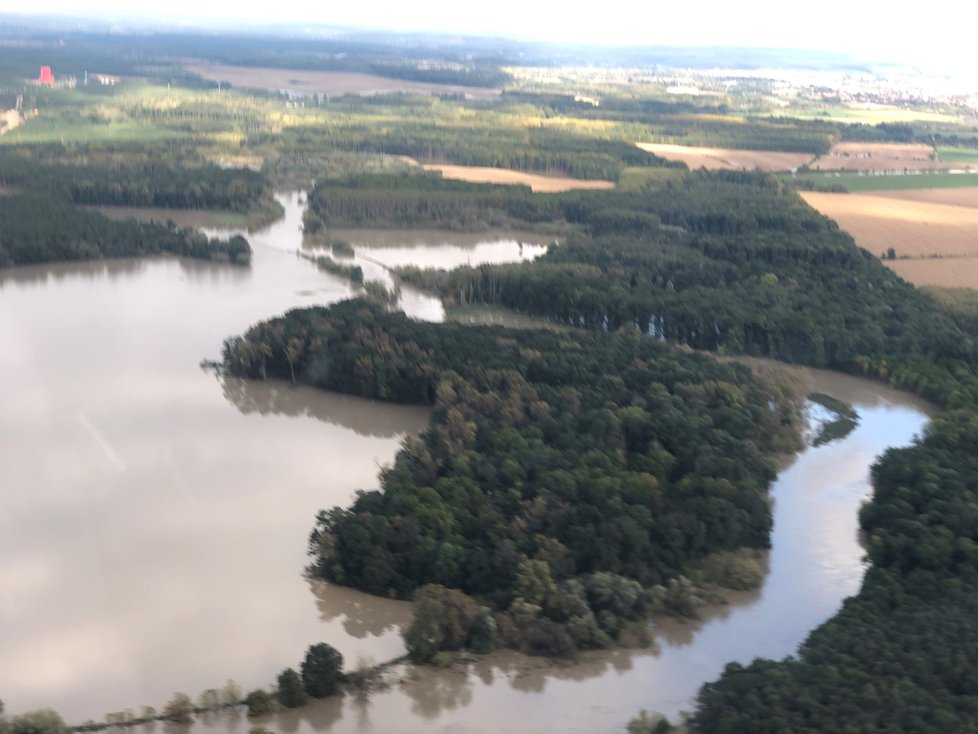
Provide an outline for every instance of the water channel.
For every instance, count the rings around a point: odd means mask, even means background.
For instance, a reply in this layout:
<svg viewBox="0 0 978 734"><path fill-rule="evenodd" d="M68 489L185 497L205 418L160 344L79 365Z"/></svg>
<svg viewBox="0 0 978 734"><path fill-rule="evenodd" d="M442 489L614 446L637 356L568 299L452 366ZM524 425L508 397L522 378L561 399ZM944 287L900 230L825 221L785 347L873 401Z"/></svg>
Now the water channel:
<svg viewBox="0 0 978 734"><path fill-rule="evenodd" d="M304 540L318 508L347 503L356 488L375 486L378 467L392 460L401 439L426 425L427 410L367 401L284 385L222 380L199 368L200 359L218 357L222 339L292 307L333 302L351 295L352 287L301 259L301 196L282 196L287 217L250 238L256 251L250 269L168 258L47 266L0 271L0 379L5 388L0 424L0 464L4 469L4 510L0 518L0 692L10 712L53 706L70 722L101 718L106 712L148 704L159 707L177 690L193 695L233 678L246 689L269 685L281 668L297 665L307 645L324 640L340 649L349 665L392 658L404 651L398 632L410 615L409 605L303 579ZM336 732L619 732L641 707L675 715L686 708L702 683L716 678L727 661L787 656L858 587L865 569L857 533L857 510L869 494L869 466L885 448L907 444L927 424L929 408L911 396L839 374L805 371L813 389L854 404L861 422L845 439L804 451L782 470L772 490L775 518L769 574L760 590L739 595L694 623L661 623L651 649L590 652L574 663L557 665L507 652L447 670L394 669L390 688L364 697L338 697L260 722L277 732ZM421 237L346 233L360 257L373 249L377 262L454 266L464 249L474 265L479 253L520 250L514 237L453 242ZM238 711L200 719L193 731L247 731L251 724ZM402 294L402 307L417 318L441 319L440 304L422 293Z"/></svg>

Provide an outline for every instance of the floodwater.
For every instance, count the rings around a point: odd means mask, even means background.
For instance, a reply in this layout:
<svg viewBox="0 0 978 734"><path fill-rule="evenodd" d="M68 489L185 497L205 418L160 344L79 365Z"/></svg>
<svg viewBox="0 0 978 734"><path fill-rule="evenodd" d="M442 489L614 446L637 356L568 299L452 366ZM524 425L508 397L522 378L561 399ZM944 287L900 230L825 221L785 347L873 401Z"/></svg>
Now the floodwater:
<svg viewBox="0 0 978 734"><path fill-rule="evenodd" d="M0 379L7 387L0 422L0 464L4 471L4 511L0 516L0 693L10 712L54 705L70 722L102 718L106 712L148 704L159 707L178 689L193 695L233 678L245 688L267 685L283 667L297 665L309 644L326 640L341 650L349 663L385 661L404 652L398 629L410 616L410 605L304 579L305 540L319 508L348 503L355 489L375 487L378 468L392 460L403 436L423 429L429 412L422 408L384 404L281 384L221 380L198 367L202 359L219 359L222 339L290 308L339 301L356 293L351 285L300 258L303 195L279 195L286 216L266 230L248 235L255 251L251 268L176 258L131 259L0 270ZM400 305L415 318L441 319L443 312L438 299L404 288ZM173 218L168 210L124 211L141 219ZM213 215L191 215L181 223L215 227Z"/></svg>
<svg viewBox="0 0 978 734"><path fill-rule="evenodd" d="M545 235L522 233L497 234L493 233L459 233L434 230L374 229L331 229L331 235L349 241L359 256L364 256L389 268L412 265L424 268L452 269L460 266L514 262L534 259L545 253L547 248L556 239Z"/></svg>
<svg viewBox="0 0 978 734"><path fill-rule="evenodd" d="M300 237L293 221L283 221L251 240L256 252L250 269L170 257L0 270L0 381L6 386L0 420L0 464L3 468L4 510L0 519L0 690L9 712L53 705L73 723L144 703L160 707L176 689L195 694L233 678L248 687L268 684L283 667L298 664L307 645L324 639L339 648L348 659L386 660L404 651L397 629L411 613L407 604L374 599L347 589L310 584L302 576L306 538L318 509L348 502L354 489L375 487L378 466L391 461L403 436L420 431L428 420L426 409L377 403L283 384L222 381L198 366L203 358L219 358L222 340L259 320L298 306L333 302L351 295L346 283L267 243Z"/></svg>
<svg viewBox="0 0 978 734"><path fill-rule="evenodd" d="M4 470L4 511L0 519L0 690L10 712L52 705L72 723L145 704L161 707L176 690L195 695L232 677L246 689L269 685L282 668L298 664L308 644L324 640L342 650L348 667L390 659L404 651L397 632L410 616L410 605L303 579L305 540L317 509L348 502L354 489L375 487L378 467L392 460L402 436L420 431L428 420L425 409L380 404L282 384L222 380L198 367L200 359L218 357L222 339L292 307L333 302L351 295L351 286L300 259L301 196L281 197L287 217L251 239L255 252L251 269L171 258L0 270L0 378L7 387L0 422L0 465ZM506 651L450 670L395 668L393 686L368 697L341 696L261 722L276 731L620 732L641 707L675 716L728 661L788 655L859 586L864 570L857 532L857 510L868 495L868 467L886 447L906 444L927 424L927 405L873 383L826 373L812 373L812 389L853 403L862 420L844 440L804 451L782 472L772 490L775 518L770 571L762 588L706 613L697 624L662 623L652 648L589 653L573 664L553 665ZM201 719L194 731L247 731L251 722L235 712ZM401 298L412 316L438 317L430 310Z"/></svg>
<svg viewBox="0 0 978 734"><path fill-rule="evenodd" d="M464 233L422 229L361 229L331 229L330 235L347 241L353 246L355 254L352 258L335 257L338 261L358 265L363 269L365 280L379 281L391 290L396 284L389 270L396 267L412 265L419 267L450 270L461 266L517 262L534 259L544 254L554 238L538 234L514 233ZM399 284L400 308L417 319L439 322L446 320L447 316L440 300L412 286ZM318 254L328 252L321 247L306 245L304 249Z"/></svg>
<svg viewBox="0 0 978 734"><path fill-rule="evenodd" d="M392 685L365 698L350 695L317 702L302 709L251 722L233 713L202 720L192 727L193 734L246 731L253 722L284 732L340 734L374 732L437 732L545 734L554 731L586 734L623 732L628 721L642 708L663 712L675 720L681 711L688 711L701 684L717 679L728 661L748 662L758 656L778 659L793 654L812 629L831 616L846 597L857 592L866 568L858 535L858 508L870 496L869 467L887 447L906 445L925 428L932 408L918 399L868 381L827 372L804 370L812 389L852 403L861 417L858 427L843 440L801 452L781 473L773 486L774 524L768 574L761 589L732 595L731 604L706 610L696 623L666 620L656 627L653 646L643 650L617 650L589 653L573 664L553 664L511 652L500 652L448 670L400 668L394 671Z"/></svg>

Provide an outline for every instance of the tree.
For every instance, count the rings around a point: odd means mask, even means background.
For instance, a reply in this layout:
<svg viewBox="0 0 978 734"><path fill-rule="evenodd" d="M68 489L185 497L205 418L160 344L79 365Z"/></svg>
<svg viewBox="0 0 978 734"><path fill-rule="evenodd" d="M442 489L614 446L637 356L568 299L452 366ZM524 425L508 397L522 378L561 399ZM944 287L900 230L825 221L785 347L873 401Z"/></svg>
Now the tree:
<svg viewBox="0 0 978 734"><path fill-rule="evenodd" d="M435 654L443 650L459 650L468 645L480 610L475 601L463 592L436 584L428 584L415 595L415 613L411 624L405 632L404 637L409 654L414 662L425 663L431 662Z"/></svg>
<svg viewBox="0 0 978 734"><path fill-rule="evenodd" d="M224 688L222 694L224 705L229 706L237 705L242 702L243 694L241 687L233 680L229 679Z"/></svg>
<svg viewBox="0 0 978 734"><path fill-rule="evenodd" d="M62 734L65 730L65 724L61 716L52 709L42 709L23 714L15 717L10 721L9 730L11 734Z"/></svg>
<svg viewBox="0 0 978 734"><path fill-rule="evenodd" d="M297 338L291 338L288 342L285 348L285 354L289 365L292 384L296 383L295 370L295 365L299 358L302 354L305 347L305 343L303 339Z"/></svg>
<svg viewBox="0 0 978 734"><path fill-rule="evenodd" d="M176 693L165 706L162 713L162 718L177 724L189 724L193 722L194 706L192 700L186 693Z"/></svg>
<svg viewBox="0 0 978 734"><path fill-rule="evenodd" d="M244 702L247 708L247 716L254 717L274 713L276 706L275 700L268 692L261 689L257 689L252 691L245 697Z"/></svg>
<svg viewBox="0 0 978 734"><path fill-rule="evenodd" d="M252 254L252 249L246 239L240 235L236 235L231 237L228 243L228 256L231 263L238 264L249 264Z"/></svg>
<svg viewBox="0 0 978 734"><path fill-rule="evenodd" d="M515 589L516 596L531 604L545 608L551 605L557 592L556 584L553 580L549 563L541 560L524 560L519 567Z"/></svg>
<svg viewBox="0 0 978 734"><path fill-rule="evenodd" d="M335 693L343 677L342 669L343 665L343 657L336 649L325 643L319 643L310 647L301 666L301 676L306 693L315 698L323 698Z"/></svg>
<svg viewBox="0 0 978 734"><path fill-rule="evenodd" d="M277 696L280 703L287 708L297 708L305 705L308 701L308 696L303 686L303 682L300 678L299 674L292 668L287 668L278 675L277 682Z"/></svg>

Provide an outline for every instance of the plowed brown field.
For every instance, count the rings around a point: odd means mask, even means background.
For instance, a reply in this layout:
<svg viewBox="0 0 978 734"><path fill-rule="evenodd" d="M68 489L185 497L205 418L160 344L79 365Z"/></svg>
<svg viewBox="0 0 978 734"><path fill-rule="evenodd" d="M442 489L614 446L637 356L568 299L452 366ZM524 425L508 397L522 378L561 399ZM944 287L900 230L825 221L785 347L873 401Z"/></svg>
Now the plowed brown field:
<svg viewBox="0 0 978 734"><path fill-rule="evenodd" d="M579 189L609 189L614 187L614 182L603 180L587 180L559 177L553 177L499 168L434 164L424 164L425 170L440 171L444 178L466 181L475 183L520 184L529 186L534 192L545 193L553 193Z"/></svg>
<svg viewBox="0 0 978 734"><path fill-rule="evenodd" d="M887 261L888 266L904 279L919 286L961 287L965 288L978 289L978 257L968 257L964 258L934 258Z"/></svg>
<svg viewBox="0 0 978 734"><path fill-rule="evenodd" d="M887 192L883 194L845 194L802 192L803 199L820 212L836 220L842 228L851 234L858 244L876 255L881 255L890 247L894 248L897 259L883 262L905 279L917 285L978 288L978 190L969 189Z"/></svg>
<svg viewBox="0 0 978 734"><path fill-rule="evenodd" d="M893 199L949 205L970 208L978 208L978 188L945 188L943 189L915 189L873 192L876 196Z"/></svg>
<svg viewBox="0 0 978 734"><path fill-rule="evenodd" d="M891 171L945 169L956 169L965 168L966 164L942 162L932 155L934 151L931 146L920 144L905 144L842 142L833 146L827 154L814 161L810 167L817 170Z"/></svg>
<svg viewBox="0 0 978 734"><path fill-rule="evenodd" d="M842 228L851 234L859 245L878 255L891 247L895 249L897 257L926 257L942 255L978 255L978 209L937 203L904 200L892 197L864 194L843 194L812 192L802 192L803 199L820 212L836 220Z"/></svg>

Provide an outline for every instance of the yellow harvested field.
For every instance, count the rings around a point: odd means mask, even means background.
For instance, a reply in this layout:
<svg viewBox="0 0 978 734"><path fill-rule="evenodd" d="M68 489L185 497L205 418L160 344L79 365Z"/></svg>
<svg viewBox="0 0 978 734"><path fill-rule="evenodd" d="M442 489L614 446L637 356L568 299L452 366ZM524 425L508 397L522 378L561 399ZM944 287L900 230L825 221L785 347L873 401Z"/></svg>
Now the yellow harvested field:
<svg viewBox="0 0 978 734"><path fill-rule="evenodd" d="M636 143L637 147L667 160L684 162L691 169L704 168L710 170L722 170L756 169L767 171L792 171L812 161L814 156L806 153L791 153L787 152L746 150L645 143Z"/></svg>
<svg viewBox="0 0 978 734"><path fill-rule="evenodd" d="M874 143L842 142L834 145L827 154L815 160L810 166L813 170L893 171L947 169L959 169L968 168L967 164L943 162L937 159L931 146L920 144Z"/></svg>
<svg viewBox="0 0 978 734"><path fill-rule="evenodd" d="M528 185L533 192L546 193L553 193L579 189L614 189L614 182L603 180L587 180L547 176L499 168L434 164L424 164L424 170L441 172L444 178L470 182L518 185Z"/></svg>
<svg viewBox="0 0 978 734"><path fill-rule="evenodd" d="M843 229L850 233L859 245L878 256L890 247L894 248L897 259L883 262L906 280L919 286L927 285L978 288L978 189L947 189L891 192L876 194L844 194L813 192L800 192L806 202L823 214L836 220Z"/></svg>
<svg viewBox="0 0 978 734"><path fill-rule="evenodd" d="M12 109L0 112L0 135L10 131L17 127L22 121L20 114L16 109Z"/></svg>
<svg viewBox="0 0 978 734"><path fill-rule="evenodd" d="M499 95L499 90L455 85L445 85L388 78L368 74L349 72L333 72L255 67L234 66L209 63L195 63L187 66L187 70L213 81L227 82L236 87L278 90L288 90L294 93L311 94L342 95L346 94L371 95L388 93L461 94L475 98L487 98Z"/></svg>
<svg viewBox="0 0 978 734"><path fill-rule="evenodd" d="M978 255L978 209L936 203L911 201L873 194L844 194L813 192L800 192L806 202L823 214L836 220L843 229L850 233L859 245L878 256L891 247L895 249L897 257L928 257L952 255Z"/></svg>
<svg viewBox="0 0 978 734"><path fill-rule="evenodd" d="M915 189L873 192L876 196L909 201L925 202L970 208L978 208L978 188L947 188L943 189Z"/></svg>
<svg viewBox="0 0 978 734"><path fill-rule="evenodd" d="M978 257L967 257L965 258L931 258L885 261L887 265L904 279L918 286L956 287L978 289Z"/></svg>

